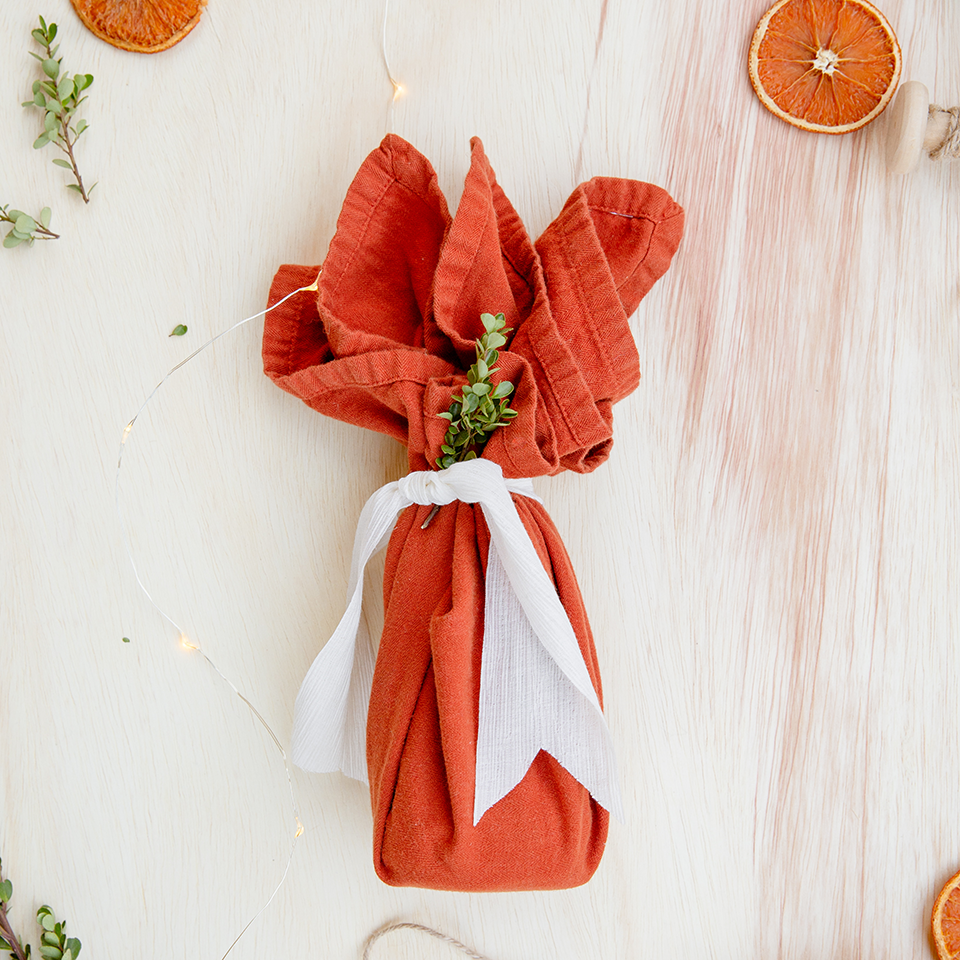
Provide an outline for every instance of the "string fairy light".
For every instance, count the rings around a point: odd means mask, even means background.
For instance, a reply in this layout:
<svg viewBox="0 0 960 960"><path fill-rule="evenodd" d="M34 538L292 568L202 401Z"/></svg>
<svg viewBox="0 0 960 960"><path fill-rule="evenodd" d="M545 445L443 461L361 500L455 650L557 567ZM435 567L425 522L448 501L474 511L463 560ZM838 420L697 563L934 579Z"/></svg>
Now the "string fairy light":
<svg viewBox="0 0 960 960"><path fill-rule="evenodd" d="M189 652L198 652L215 672L245 704L269 735L283 762L295 825L295 832L282 874L279 881L268 898L260 908L247 922L223 955L222 960L226 958L249 928L270 905L285 882L298 842L304 831L293 786L292 775L286 752L275 732L256 707L220 669L211 658L154 599L141 578L129 540L122 505L120 482L124 451L138 419L169 378L224 336L271 311L298 294L306 292L318 292L319 274L312 284L298 288L271 306L232 325L207 341L168 371L142 403L136 413L122 430L115 480L115 504L120 526L122 542L138 585L156 611L178 632L180 646Z"/></svg>
<svg viewBox="0 0 960 960"><path fill-rule="evenodd" d="M388 79L392 87L392 96L387 109L387 133L392 127L394 105L398 99L406 93L405 87L393 76L387 50L387 26L390 0L384 0L384 14L382 27L381 48L382 56Z"/></svg>

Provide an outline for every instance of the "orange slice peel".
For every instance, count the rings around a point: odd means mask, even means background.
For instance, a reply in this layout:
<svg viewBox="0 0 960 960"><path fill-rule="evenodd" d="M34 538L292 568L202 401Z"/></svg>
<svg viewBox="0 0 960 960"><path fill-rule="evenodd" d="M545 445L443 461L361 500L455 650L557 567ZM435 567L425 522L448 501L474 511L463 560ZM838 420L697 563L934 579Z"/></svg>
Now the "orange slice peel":
<svg viewBox="0 0 960 960"><path fill-rule="evenodd" d="M957 873L945 884L934 905L932 913L932 933L939 960L954 960L960 956L960 873Z"/></svg>
<svg viewBox="0 0 960 960"><path fill-rule="evenodd" d="M881 114L894 95L901 71L901 49L892 28L882 13L867 0L779 0L763 15L753 35L748 58L750 80L758 97L766 108L783 120L804 130L841 135L861 128Z"/></svg>
<svg viewBox="0 0 960 960"><path fill-rule="evenodd" d="M120 49L143 53L155 53L168 49L184 38L198 23L207 0L71 0L74 8L84 25L99 38Z"/></svg>

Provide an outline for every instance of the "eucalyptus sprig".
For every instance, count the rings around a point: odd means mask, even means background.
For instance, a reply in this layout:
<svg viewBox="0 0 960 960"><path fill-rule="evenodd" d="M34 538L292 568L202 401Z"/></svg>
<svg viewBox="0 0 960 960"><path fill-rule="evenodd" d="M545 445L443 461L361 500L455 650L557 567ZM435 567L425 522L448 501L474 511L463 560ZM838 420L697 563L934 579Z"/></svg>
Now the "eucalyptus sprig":
<svg viewBox="0 0 960 960"><path fill-rule="evenodd" d="M454 395L448 412L440 413L440 417L450 421L441 449L442 455L436 462L439 468L444 469L456 462L476 459L490 436L497 428L507 426L518 414L509 405L509 397L515 387L508 381L493 382L491 375L497 372L498 349L507 343L505 320L503 313L495 315L485 313L480 315L485 332L476 342L476 361L467 372L468 383L464 385L461 396Z"/></svg>
<svg viewBox="0 0 960 960"><path fill-rule="evenodd" d="M57 920L51 908L44 904L36 911L37 922L41 929L41 939L40 954L45 960L76 960L81 950L81 943L79 939L66 936L66 922ZM4 880L0 871L0 951L5 951L17 960L29 960L31 953L30 943L24 946L9 922L6 907L13 895L13 884L9 879Z"/></svg>
<svg viewBox="0 0 960 960"><path fill-rule="evenodd" d="M80 136L89 128L86 120L81 119L74 126L73 119L78 108L88 98L82 93L92 84L94 77L89 74L70 74L61 70L62 57L58 57L59 44L54 45L58 27L54 22L48 26L42 16L39 16L40 27L33 30L31 35L44 50L44 56L31 51L31 55L40 62L46 79L34 81L32 88L33 98L22 103L23 107L36 107L44 111L44 129L33 145L37 150L53 142L65 155L66 159L59 157L53 160L54 164L71 170L76 180L76 184L67 184L68 188L80 194L85 203L89 203L90 195L96 184L85 189L77 164L74 148Z"/></svg>
<svg viewBox="0 0 960 960"><path fill-rule="evenodd" d="M43 208L38 218L34 218L17 209L11 209L6 205L0 205L0 222L13 224L13 229L8 232L3 241L3 246L7 248L15 247L25 241L31 246L36 239L49 240L58 239L59 235L49 229L51 218L51 210L48 206Z"/></svg>

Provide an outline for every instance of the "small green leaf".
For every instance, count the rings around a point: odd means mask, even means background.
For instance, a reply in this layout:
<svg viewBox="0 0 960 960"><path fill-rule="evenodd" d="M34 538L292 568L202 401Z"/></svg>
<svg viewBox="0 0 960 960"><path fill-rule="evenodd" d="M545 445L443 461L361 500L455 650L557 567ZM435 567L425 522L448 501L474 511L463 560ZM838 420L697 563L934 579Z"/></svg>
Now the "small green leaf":
<svg viewBox="0 0 960 960"><path fill-rule="evenodd" d="M40 955L46 960L62 960L63 953L57 946L45 945L41 945L40 950Z"/></svg>
<svg viewBox="0 0 960 960"><path fill-rule="evenodd" d="M488 338L488 345L493 348L496 349L505 345L507 341L503 335L499 333L491 333Z"/></svg>
<svg viewBox="0 0 960 960"><path fill-rule="evenodd" d="M24 212L17 210L7 210L7 215L11 220L15 222L19 217L24 216Z"/></svg>
<svg viewBox="0 0 960 960"><path fill-rule="evenodd" d="M68 75L64 75L60 80L58 86L58 96L61 101L63 101L74 95L76 89L73 81Z"/></svg>
<svg viewBox="0 0 960 960"><path fill-rule="evenodd" d="M35 230L37 225L33 218L25 214L23 214L16 219L15 229L18 233L30 235Z"/></svg>
<svg viewBox="0 0 960 960"><path fill-rule="evenodd" d="M79 186L75 184L65 184L66 188L81 194L82 196L82 192Z"/></svg>
<svg viewBox="0 0 960 960"><path fill-rule="evenodd" d="M53 159L52 163L61 167L68 169L72 169L71 164L66 160L60 157Z"/></svg>
<svg viewBox="0 0 960 960"><path fill-rule="evenodd" d="M40 218L40 223L44 228L48 228L51 221L52 212L50 207L45 207L41 209Z"/></svg>
<svg viewBox="0 0 960 960"><path fill-rule="evenodd" d="M440 449L444 453L450 455L454 455L456 452L454 448L447 444L442 444Z"/></svg>
<svg viewBox="0 0 960 960"><path fill-rule="evenodd" d="M48 42L52 42L57 34L57 23L51 23L47 31Z"/></svg>
<svg viewBox="0 0 960 960"><path fill-rule="evenodd" d="M496 385L492 395L495 398L500 398L508 396L513 391L513 384L509 381L502 381Z"/></svg>
<svg viewBox="0 0 960 960"><path fill-rule="evenodd" d="M489 333L495 329L497 321L494 315L487 313L482 313L480 318L485 330Z"/></svg>
<svg viewBox="0 0 960 960"><path fill-rule="evenodd" d="M168 336L170 337L177 336L177 337L182 336L186 333L188 329L186 325L178 324Z"/></svg>
<svg viewBox="0 0 960 960"><path fill-rule="evenodd" d="M56 921L51 908L45 905L37 910L37 921L45 931L52 931L56 925Z"/></svg>
<svg viewBox="0 0 960 960"><path fill-rule="evenodd" d="M473 393L478 396L483 396L490 392L491 386L488 382L478 382L473 387Z"/></svg>
<svg viewBox="0 0 960 960"><path fill-rule="evenodd" d="M72 937L67 939L67 946L72 956L75 960L81 951L82 947L81 941L78 938Z"/></svg>
<svg viewBox="0 0 960 960"><path fill-rule="evenodd" d="M36 140L33 145L34 149L40 149L45 146L50 142L50 138L45 134L40 135Z"/></svg>
<svg viewBox="0 0 960 960"><path fill-rule="evenodd" d="M59 74L60 69L60 65L56 60L50 59L43 60L42 66L44 73L53 80L56 80Z"/></svg>
<svg viewBox="0 0 960 960"><path fill-rule="evenodd" d="M9 902L12 896L13 888L12 881L8 879L0 883L0 900L4 903Z"/></svg>
<svg viewBox="0 0 960 960"><path fill-rule="evenodd" d="M11 230L11 232L7 234L3 241L3 248L14 248L23 242L22 238L16 237Z"/></svg>
<svg viewBox="0 0 960 960"><path fill-rule="evenodd" d="M31 31L31 35L36 41L42 45L46 46L47 40L46 36L43 31L39 29L35 29Z"/></svg>
<svg viewBox="0 0 960 960"><path fill-rule="evenodd" d="M44 930L41 936L41 943L45 945L59 946L59 938L56 932Z"/></svg>
<svg viewBox="0 0 960 960"><path fill-rule="evenodd" d="M81 134L87 129L88 125L87 120L81 119L78 123L76 129L78 137Z"/></svg>
<svg viewBox="0 0 960 960"><path fill-rule="evenodd" d="M47 132L47 136L51 139L55 138L56 131L59 125L59 121L56 115L52 110L45 113L44 120L44 125Z"/></svg>
<svg viewBox="0 0 960 960"><path fill-rule="evenodd" d="M7 941L7 940L0 936L0 949L6 950L12 953L13 949L11 945Z"/></svg>

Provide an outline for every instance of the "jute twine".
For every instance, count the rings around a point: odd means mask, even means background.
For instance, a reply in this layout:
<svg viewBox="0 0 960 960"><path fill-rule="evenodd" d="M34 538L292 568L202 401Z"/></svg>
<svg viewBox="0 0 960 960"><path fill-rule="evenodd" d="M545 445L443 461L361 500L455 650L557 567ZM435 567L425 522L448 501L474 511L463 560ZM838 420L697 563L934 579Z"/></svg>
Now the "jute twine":
<svg viewBox="0 0 960 960"><path fill-rule="evenodd" d="M929 156L935 160L947 158L952 159L960 158L960 106L947 109L935 104L929 104L928 114L931 119L942 113L950 115L950 120L946 135L939 145L929 151Z"/></svg>
<svg viewBox="0 0 960 960"><path fill-rule="evenodd" d="M449 945L473 960L489 960L489 958L474 951L469 947L457 940L429 927L417 923L407 922L400 922L388 924L371 934L365 944L362 960L371 960L371 949L376 941L382 937L392 932L402 930L411 930L426 934Z"/></svg>

